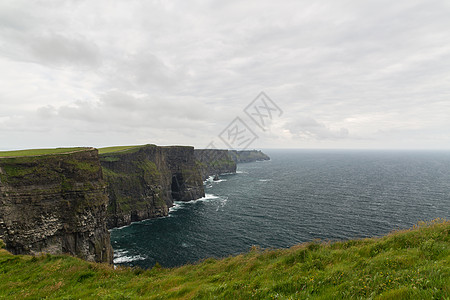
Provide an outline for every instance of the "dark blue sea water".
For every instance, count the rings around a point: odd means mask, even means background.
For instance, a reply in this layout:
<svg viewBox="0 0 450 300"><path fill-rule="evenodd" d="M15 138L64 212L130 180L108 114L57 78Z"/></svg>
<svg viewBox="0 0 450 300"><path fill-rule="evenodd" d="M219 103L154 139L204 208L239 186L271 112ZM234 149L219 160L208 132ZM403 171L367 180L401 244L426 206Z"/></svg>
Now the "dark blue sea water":
<svg viewBox="0 0 450 300"><path fill-rule="evenodd" d="M162 266L171 267L194 262L209 257L223 257L247 251L253 245L280 248L315 239L332 240L378 236L400 228L408 228L422 220L429 220L439 217L450 219L450 152L375 151L289 150L266 150L271 161L239 164L237 174L223 175L220 182L207 181L206 186L207 197L200 200L176 204L168 217L144 221L111 231L112 244L115 251L115 263L148 268L159 262Z"/></svg>

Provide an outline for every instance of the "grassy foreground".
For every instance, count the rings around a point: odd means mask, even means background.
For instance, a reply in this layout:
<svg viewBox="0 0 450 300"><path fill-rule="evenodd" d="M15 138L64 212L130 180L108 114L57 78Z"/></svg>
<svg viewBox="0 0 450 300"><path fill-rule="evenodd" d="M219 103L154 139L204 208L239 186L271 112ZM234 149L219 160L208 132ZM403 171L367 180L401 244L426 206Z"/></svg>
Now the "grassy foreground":
<svg viewBox="0 0 450 300"><path fill-rule="evenodd" d="M60 154L81 151L90 148L80 147L75 147L73 148L65 148L43 149L34 149L24 150L4 151L0 151L0 157L14 157L35 156L41 155Z"/></svg>
<svg viewBox="0 0 450 300"><path fill-rule="evenodd" d="M450 299L450 221L436 220L427 223L423 222L408 230L394 232L384 237L329 243L308 243L282 250L262 250L255 248L248 253L219 260L209 259L197 264L170 269L155 267L151 270L124 268L114 269L109 265L90 263L68 256L14 256L0 249L0 298L15 299L48 297L54 299L100 298L107 299L164 299L168 298L231 299L297 299L314 298L325 299L348 298L401 299Z"/></svg>

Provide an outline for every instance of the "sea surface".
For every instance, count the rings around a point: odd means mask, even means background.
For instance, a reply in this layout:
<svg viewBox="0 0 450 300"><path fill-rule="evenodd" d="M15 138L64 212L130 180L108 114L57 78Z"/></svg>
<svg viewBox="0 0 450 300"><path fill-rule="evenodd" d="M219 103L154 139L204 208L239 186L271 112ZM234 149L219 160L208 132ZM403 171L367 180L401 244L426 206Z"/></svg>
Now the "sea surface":
<svg viewBox="0 0 450 300"><path fill-rule="evenodd" d="M237 173L220 176L221 180L216 182L211 179L206 182L206 197L195 201L176 203L167 217L134 223L129 226L111 230L111 239L115 254L114 264L150 268L157 262L167 268L195 262L210 257L224 257L248 251L253 244L265 248L283 248L316 239L329 240L340 240L384 235L392 230L408 228L422 220L431 220L435 218L450 218L450 152L438 151L363 151L313 150L264 150L271 157L270 161L239 164Z"/></svg>

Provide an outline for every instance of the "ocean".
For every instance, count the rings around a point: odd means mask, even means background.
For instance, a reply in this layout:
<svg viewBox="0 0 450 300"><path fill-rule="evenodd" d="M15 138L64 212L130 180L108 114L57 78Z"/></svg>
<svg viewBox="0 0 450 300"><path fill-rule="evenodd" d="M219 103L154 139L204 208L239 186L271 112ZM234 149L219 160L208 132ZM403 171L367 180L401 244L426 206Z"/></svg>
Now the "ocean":
<svg viewBox="0 0 450 300"><path fill-rule="evenodd" d="M450 152L438 151L308 150L264 150L272 158L268 161L238 164L237 173L221 175L219 181L208 180L205 184L206 198L188 202L176 202L168 217L137 222L128 226L111 230L111 240L114 251L114 264L151 268L156 262L165 267L174 267L212 257L220 258L248 251L254 244L263 248L284 248L317 239L334 241L383 235L393 230L409 228L419 221L440 218L450 218Z"/></svg>

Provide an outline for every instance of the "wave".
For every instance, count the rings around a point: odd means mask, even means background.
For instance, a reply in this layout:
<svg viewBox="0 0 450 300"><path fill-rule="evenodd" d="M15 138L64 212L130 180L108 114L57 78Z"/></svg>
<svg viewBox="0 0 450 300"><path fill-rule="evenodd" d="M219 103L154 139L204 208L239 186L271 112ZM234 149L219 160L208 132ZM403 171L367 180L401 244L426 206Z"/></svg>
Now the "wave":
<svg viewBox="0 0 450 300"><path fill-rule="evenodd" d="M174 202L173 206L169 208L169 213L179 210L182 206L180 203L181 202L175 201L177 202Z"/></svg>
<svg viewBox="0 0 450 300"><path fill-rule="evenodd" d="M212 194L205 193L205 197L203 197L195 200L185 201L177 201L173 204L177 207L175 211L189 205L200 202L212 202L217 203L217 206L216 211L217 211L225 206L228 200L228 197L219 196ZM172 212L173 211L169 211L169 218L171 216L170 212Z"/></svg>
<svg viewBox="0 0 450 300"><path fill-rule="evenodd" d="M203 182L205 184L209 183L213 181L214 176L210 176Z"/></svg>
<svg viewBox="0 0 450 300"><path fill-rule="evenodd" d="M126 226L117 227L108 229L108 230L110 233L116 231L116 230L120 230L128 226L129 225L124 225Z"/></svg>
<svg viewBox="0 0 450 300"><path fill-rule="evenodd" d="M265 182L270 181L273 179L259 179L260 182Z"/></svg>
<svg viewBox="0 0 450 300"><path fill-rule="evenodd" d="M114 252L114 256L113 263L115 264L128 263L130 262L142 260L146 260L148 258L144 256L139 254L140 255L127 255L129 252L127 250L121 249L115 249Z"/></svg>
<svg viewBox="0 0 450 300"><path fill-rule="evenodd" d="M228 180L225 179L218 179L220 180L215 180L212 182L217 183L223 182Z"/></svg>
<svg viewBox="0 0 450 300"><path fill-rule="evenodd" d="M174 202L174 206L177 205L180 207L181 207L185 204L189 204L197 202L202 202L211 200L215 199L219 199L221 197L211 194L205 193L205 197L200 198L198 199L187 201L176 201Z"/></svg>
<svg viewBox="0 0 450 300"><path fill-rule="evenodd" d="M124 256L118 257L113 259L113 263L116 264L127 263L131 262L136 261L146 260L147 258L141 255L137 255L133 256Z"/></svg>
<svg viewBox="0 0 450 300"><path fill-rule="evenodd" d="M226 172L225 173L221 173L218 175L234 175L238 172Z"/></svg>

